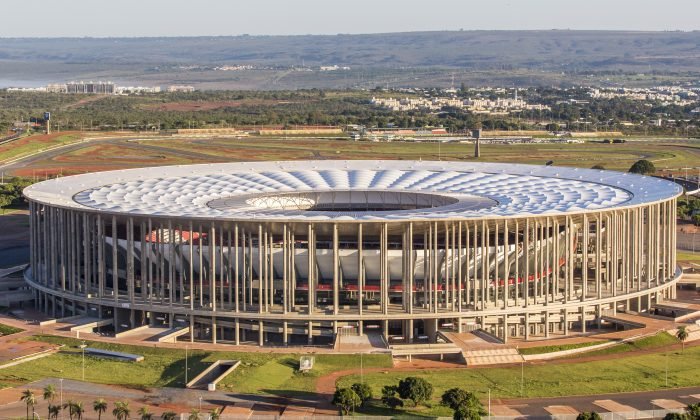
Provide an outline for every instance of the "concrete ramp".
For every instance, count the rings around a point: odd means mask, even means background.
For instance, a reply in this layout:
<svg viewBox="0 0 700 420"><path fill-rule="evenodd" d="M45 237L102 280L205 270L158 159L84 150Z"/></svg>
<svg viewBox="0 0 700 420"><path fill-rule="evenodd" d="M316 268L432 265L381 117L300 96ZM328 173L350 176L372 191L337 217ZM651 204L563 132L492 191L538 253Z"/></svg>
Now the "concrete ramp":
<svg viewBox="0 0 700 420"><path fill-rule="evenodd" d="M241 362L236 360L218 360L211 365L189 382L186 384L186 388L206 389L210 391L216 391L216 384L230 374L239 366Z"/></svg>
<svg viewBox="0 0 700 420"><path fill-rule="evenodd" d="M113 319L108 319L86 318L82 318L78 324L70 327L70 332L86 332L91 333L97 328L113 324Z"/></svg>
<svg viewBox="0 0 700 420"><path fill-rule="evenodd" d="M20 272L25 269L28 265L27 264L24 264L20 265L8 268L0 269L0 278L1 278Z"/></svg>
<svg viewBox="0 0 700 420"><path fill-rule="evenodd" d="M171 329L157 338L157 342L175 343L178 337L189 334L190 330L189 326L185 327Z"/></svg>
<svg viewBox="0 0 700 420"><path fill-rule="evenodd" d="M115 334L114 337L117 338L121 338L133 336L142 333L149 328L149 325L145 325L137 327L131 329L120 332Z"/></svg>

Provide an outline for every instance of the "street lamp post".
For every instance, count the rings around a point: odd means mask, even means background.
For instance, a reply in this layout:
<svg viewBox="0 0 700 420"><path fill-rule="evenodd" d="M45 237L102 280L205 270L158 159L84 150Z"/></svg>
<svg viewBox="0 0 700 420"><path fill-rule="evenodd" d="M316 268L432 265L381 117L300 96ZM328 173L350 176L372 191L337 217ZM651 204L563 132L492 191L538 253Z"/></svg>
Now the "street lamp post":
<svg viewBox="0 0 700 420"><path fill-rule="evenodd" d="M197 398L199 398L199 410L201 413L202 407L202 397L201 395Z"/></svg>
<svg viewBox="0 0 700 420"><path fill-rule="evenodd" d="M63 407L63 383L64 379L62 378L59 379L60 385L60 406ZM63 415L61 410L61 419L63 419Z"/></svg>
<svg viewBox="0 0 700 420"><path fill-rule="evenodd" d="M85 349L87 346L84 341L83 341L81 345L79 347L81 348L82 352L82 380L85 381Z"/></svg>
<svg viewBox="0 0 700 420"><path fill-rule="evenodd" d="M488 413L489 419L491 416L491 391L489 387L488 392Z"/></svg>
<svg viewBox="0 0 700 420"><path fill-rule="evenodd" d="M185 387L187 387L188 381L188 347L186 344L185 349L186 353L185 362Z"/></svg>

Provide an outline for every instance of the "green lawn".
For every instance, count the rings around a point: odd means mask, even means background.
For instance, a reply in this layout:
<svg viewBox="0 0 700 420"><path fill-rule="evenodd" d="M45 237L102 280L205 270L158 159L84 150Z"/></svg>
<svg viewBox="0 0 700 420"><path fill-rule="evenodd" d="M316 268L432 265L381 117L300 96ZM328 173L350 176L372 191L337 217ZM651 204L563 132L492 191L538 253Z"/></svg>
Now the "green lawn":
<svg viewBox="0 0 700 420"><path fill-rule="evenodd" d="M385 385L398 383L398 380L407 376L420 376L432 383L435 389L434 398L436 403L441 394L446 390L453 387L460 387L475 392L482 398L486 397L487 390L491 389L491 398L545 397L656 390L665 388L665 366L668 361L668 373L669 387L678 387L697 386L700 375L700 347L691 347L682 352L670 352L667 359L666 353L620 357L609 360L580 363L549 363L534 365L525 365L523 370L524 386L521 395L521 366L512 367L416 371L410 374L403 372L370 373L364 375L365 382L371 385L376 395L380 395L381 388ZM343 387L359 381L359 377L354 375L341 378L338 385Z"/></svg>
<svg viewBox="0 0 700 420"><path fill-rule="evenodd" d="M676 338L664 331L652 336L646 337L633 341L621 343L617 345L601 349L583 353L572 356L573 357L586 357L600 355L608 355L631 352L637 350L659 348L679 343L679 342Z"/></svg>
<svg viewBox="0 0 700 420"><path fill-rule="evenodd" d="M519 353L523 355L528 355L548 353L556 352L575 349L593 346L596 345L603 344L603 341L597 341L595 342L588 342L569 344L556 345L544 346L525 348L520 348Z"/></svg>
<svg viewBox="0 0 700 420"><path fill-rule="evenodd" d="M677 259L678 261L689 262L700 262L700 252L695 253L687 251L682 251L678 250L677 253Z"/></svg>
<svg viewBox="0 0 700 420"><path fill-rule="evenodd" d="M243 393L264 393L293 396L314 391L317 377L334 371L359 366L359 357L350 355L317 355L313 371L308 374L296 373L300 355L274 353L261 351L253 353L231 352L215 352L192 350L188 353L189 379L193 378L211 363L220 359L242 360L242 364L234 373L219 384L222 389ZM86 356L86 380L90 382L139 387L183 387L185 380L185 351L141 346L119 345L87 341L88 346L143 355L145 360L139 363L115 361ZM60 377L81 380L82 370L81 350L77 346L83 341L74 339L51 336L36 336L31 339L65 345L64 349L57 354L13 367L0 370L0 385L12 385L21 384L47 377ZM362 358L365 367L391 367L391 360L389 355L367 355Z"/></svg>
<svg viewBox="0 0 700 420"><path fill-rule="evenodd" d="M22 156L29 155L48 148L71 143L79 139L79 135L71 134L57 136L48 141L38 141L34 142L30 136L7 144L0 148L0 161L8 160Z"/></svg>
<svg viewBox="0 0 700 420"><path fill-rule="evenodd" d="M22 329L2 324L0 324L0 335L4 336L7 335L18 333L23 331Z"/></svg>

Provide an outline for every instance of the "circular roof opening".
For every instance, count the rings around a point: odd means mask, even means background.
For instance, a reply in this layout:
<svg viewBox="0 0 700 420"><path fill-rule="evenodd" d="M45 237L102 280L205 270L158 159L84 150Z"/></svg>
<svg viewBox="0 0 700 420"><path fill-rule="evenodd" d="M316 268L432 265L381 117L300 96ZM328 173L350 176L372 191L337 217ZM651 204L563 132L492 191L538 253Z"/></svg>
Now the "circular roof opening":
<svg viewBox="0 0 700 420"><path fill-rule="evenodd" d="M247 197L237 197L223 198L211 201L207 205L212 208L219 210L226 210L239 207L243 205L262 210L282 210L324 212L358 212L401 211L436 208L455 204L459 202L458 198L445 195L409 192L362 190L347 190L343 191L315 191L266 194L259 194ZM483 199L485 207L493 204L492 200Z"/></svg>

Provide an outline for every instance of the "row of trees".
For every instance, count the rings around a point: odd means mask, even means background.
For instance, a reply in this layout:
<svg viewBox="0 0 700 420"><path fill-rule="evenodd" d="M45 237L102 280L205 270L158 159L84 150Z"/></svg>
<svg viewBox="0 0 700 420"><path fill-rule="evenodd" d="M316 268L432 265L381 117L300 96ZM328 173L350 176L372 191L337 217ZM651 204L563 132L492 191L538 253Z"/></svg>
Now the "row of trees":
<svg viewBox="0 0 700 420"><path fill-rule="evenodd" d="M82 420L86 410L84 403L80 401L69 400L61 404L54 404L58 396L55 386L50 384L43 388L43 400L48 402L47 411L47 418L57 420L62 410L68 413L70 420ZM39 403L37 396L30 389L23 391L20 400L24 402L26 406L26 419L38 417L34 410ZM131 416L132 412L128 401L115 401L111 413L116 420L128 420ZM201 413L198 409L193 409L188 416L188 420L218 420L220 417L220 409L214 409L206 414ZM103 414L108 411L109 406L106 400L100 398L92 402L92 408L100 420ZM155 416L147 406L143 406L137 410L139 420L153 420ZM161 420L174 420L179 417L177 413L170 411L166 411L159 416Z"/></svg>
<svg viewBox="0 0 700 420"><path fill-rule="evenodd" d="M405 406L405 401L410 401L414 407L425 404L432 398L433 388L431 384L423 378L415 377L408 377L399 381L397 385L387 385L382 388L381 403L392 409ZM441 398L441 404L453 410L455 420L479 419L484 415L488 414L475 394L459 388L453 388L446 391ZM349 414L359 407L363 406L373 398L371 387L364 383L356 383L348 388L337 388L332 403L338 407L344 415Z"/></svg>
<svg viewBox="0 0 700 420"><path fill-rule="evenodd" d="M405 405L405 401L411 401L414 407L425 404L432 398L433 388L431 384L423 378L415 377L409 377L400 380L398 384L384 386L382 390L381 403L392 409L396 409ZM444 392L441 397L440 404L453 410L453 420L478 420L482 417L489 414L475 394L460 388L451 388ZM336 389L332 403L340 409L343 415L348 415L356 409L363 406L374 397L370 386L364 383L355 383L349 387ZM664 420L700 420L700 403L687 405L684 413L668 413ZM601 416L595 412L582 412L577 416L577 420L601 420ZM684 338L679 337L684 342Z"/></svg>

